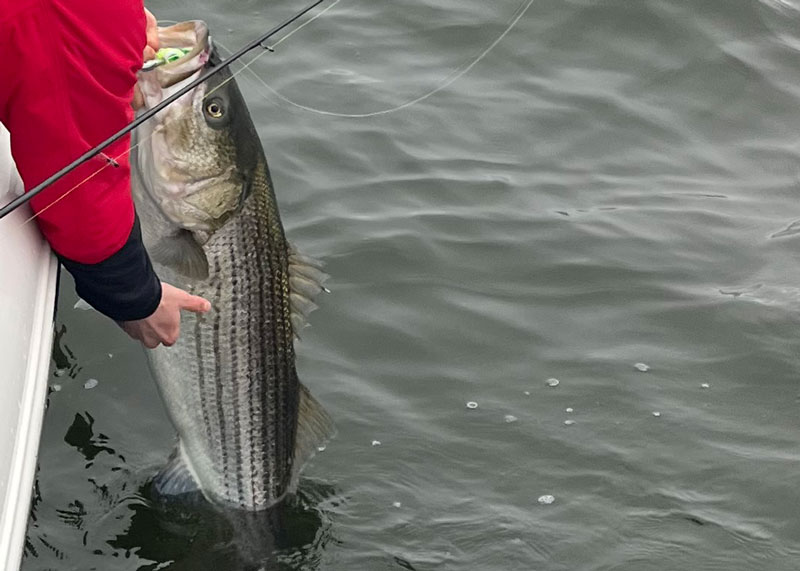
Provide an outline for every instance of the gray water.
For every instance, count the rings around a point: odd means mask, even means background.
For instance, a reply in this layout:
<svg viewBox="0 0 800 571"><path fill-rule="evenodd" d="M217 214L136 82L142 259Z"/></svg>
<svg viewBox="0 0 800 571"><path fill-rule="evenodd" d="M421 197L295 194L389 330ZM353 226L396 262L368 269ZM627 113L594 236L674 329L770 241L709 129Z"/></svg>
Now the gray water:
<svg viewBox="0 0 800 571"><path fill-rule="evenodd" d="M69 279L63 279L57 319L58 336L24 570L291 569L318 570L792 570L800 568L799 442L800 180L800 0L534 0L523 14L527 1L342 1L238 76L268 154L287 234L303 251L326 260L331 289L298 346L300 376L337 421L338 434L305 470L299 495L287 505L278 523L243 535L225 515L194 508L160 508L148 496L148 481L170 453L174 437L139 347L98 314L72 309L76 299ZM149 5L161 19L205 18L221 47L236 49L305 2L163 0Z"/></svg>

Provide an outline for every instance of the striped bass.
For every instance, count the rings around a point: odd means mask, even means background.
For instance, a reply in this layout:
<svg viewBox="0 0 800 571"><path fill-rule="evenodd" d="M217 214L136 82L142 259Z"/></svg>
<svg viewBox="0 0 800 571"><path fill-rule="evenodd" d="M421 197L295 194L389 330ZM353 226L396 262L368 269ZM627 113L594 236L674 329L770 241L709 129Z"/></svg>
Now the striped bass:
<svg viewBox="0 0 800 571"><path fill-rule="evenodd" d="M326 279L320 263L293 250L285 237L264 152L248 110L228 68L166 108L141 128L135 146L133 193L146 245L160 279L210 300L212 308L206 315L183 312L180 337L175 345L148 351L149 362L169 416L177 431L178 444L168 464L154 480L156 491L166 496L200 491L211 503L255 511L271 507L292 491L302 465L332 433L332 420L298 380L293 343ZM191 21L160 29L161 47L182 48L184 56L139 74L139 86L149 109L219 62L204 22Z"/></svg>

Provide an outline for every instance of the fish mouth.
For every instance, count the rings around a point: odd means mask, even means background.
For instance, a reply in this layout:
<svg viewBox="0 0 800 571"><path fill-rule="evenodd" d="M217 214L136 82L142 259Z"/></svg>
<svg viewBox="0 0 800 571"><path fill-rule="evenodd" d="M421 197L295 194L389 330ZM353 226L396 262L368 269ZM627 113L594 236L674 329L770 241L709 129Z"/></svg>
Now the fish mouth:
<svg viewBox="0 0 800 571"><path fill-rule="evenodd" d="M140 82L144 81L152 88L166 89L184 81L203 68L209 60L212 49L212 44L207 24L201 20L191 20L164 27L158 27L159 44L160 50L174 48L187 52L178 58L140 72Z"/></svg>

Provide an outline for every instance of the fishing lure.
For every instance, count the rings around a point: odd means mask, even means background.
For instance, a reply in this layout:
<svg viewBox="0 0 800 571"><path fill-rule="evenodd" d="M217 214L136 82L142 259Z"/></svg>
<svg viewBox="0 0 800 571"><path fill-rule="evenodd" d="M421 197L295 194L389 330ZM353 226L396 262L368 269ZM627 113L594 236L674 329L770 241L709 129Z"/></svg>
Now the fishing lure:
<svg viewBox="0 0 800 571"><path fill-rule="evenodd" d="M80 165L101 154L104 149L121 138L141 124L149 119L200 84L221 71L250 51L258 47L270 49L263 43L268 39L290 25L325 0L315 0L314 2L285 21L249 43L227 59L221 62L205 74L191 82L156 106L141 115L125 127L88 151L71 163L60 170L21 196L0 207L0 220L23 204L29 201L51 184L57 181Z"/></svg>
<svg viewBox="0 0 800 571"><path fill-rule="evenodd" d="M149 71L165 64L173 62L178 60L190 52L192 48L163 48L158 50L155 58L144 63L141 71Z"/></svg>

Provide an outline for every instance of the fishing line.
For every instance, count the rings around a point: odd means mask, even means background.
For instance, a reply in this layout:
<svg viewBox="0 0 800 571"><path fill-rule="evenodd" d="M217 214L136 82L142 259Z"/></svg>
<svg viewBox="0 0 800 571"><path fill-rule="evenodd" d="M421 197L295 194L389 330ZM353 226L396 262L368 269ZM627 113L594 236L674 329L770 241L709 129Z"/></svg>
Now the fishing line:
<svg viewBox="0 0 800 571"><path fill-rule="evenodd" d="M472 61L464 66L457 68L442 80L436 87L420 96L394 107L372 112L349 114L310 107L294 101L281 94L269 85L254 71L250 69L250 73L257 81L278 98L290 105L302 110L322 115L346 118L366 118L393 113L410 107L425 100L448 87L467 73L490 53L512 30L527 12L535 0L526 0L520 4L505 30L481 53ZM298 28L283 38L272 47L277 46L300 28ZM269 96L256 86L263 96L269 100ZM334 4L328 7L325 11L332 8L341 0L337 0ZM230 54L231 51L217 43Z"/></svg>
<svg viewBox="0 0 800 571"><path fill-rule="evenodd" d="M327 12L339 3L342 0L335 0L332 4L305 22L301 25L295 28L290 32L281 38L276 42L267 48L271 51L278 45L309 24ZM263 52L254 58L255 60L258 56L263 55Z"/></svg>
<svg viewBox="0 0 800 571"><path fill-rule="evenodd" d="M135 144L130 146L124 151L114 157L109 157L102 152L97 155L105 159L106 163L101 167L73 186L51 202L18 225L18 229L32 221L104 170L110 166L115 165L119 159L131 153L132 151L148 141L156 132L151 132L148 136L144 137ZM226 79L203 96L203 100L205 100L218 90L234 79L240 74L247 70L262 56L267 52L267 48L257 54L240 69L232 73L230 77ZM279 40L273 45L277 45L289 36L315 19L320 16L334 5L341 0L336 0L333 4ZM182 119L183 115L194 110L190 107L187 107L171 120L163 125L170 125ZM232 52L226 48L224 49L230 53Z"/></svg>
<svg viewBox="0 0 800 571"><path fill-rule="evenodd" d="M123 157L129 154L154 136L155 132L151 132L150 134L140 140L135 144L131 145L123 152L113 157L106 157L106 164L85 178L20 224L19 228L33 220L66 197L85 183ZM233 80L240 74L249 69L254 62L267 52L262 50L240 69L203 96L204 100ZM183 115L194 110L190 107L187 107L171 120L163 125L170 125L182 119Z"/></svg>
<svg viewBox="0 0 800 571"><path fill-rule="evenodd" d="M124 151L114 157L106 157L106 164L88 176L68 190L63 194L41 209L23 222L20 227L30 222L70 194L85 183L104 170L115 163L121 158L129 154L154 136L155 132L150 133L135 144L130 146ZM233 80L238 75L246 70L260 57L267 52L260 52L240 69L203 96L204 100ZM194 110L190 107L187 107L171 120L167 123L164 123L165 126L173 124L183 118L183 115Z"/></svg>
<svg viewBox="0 0 800 571"><path fill-rule="evenodd" d="M19 225L18 228L23 226L30 222L56 204L85 183L110 166L111 166L113 160L115 162L125 154L124 152L116 157L107 160L105 165L88 176L57 198L35 213Z"/></svg>
<svg viewBox="0 0 800 571"><path fill-rule="evenodd" d="M55 182L59 180L79 166L98 156L103 156L102 151L110 145L119 140L141 124L210 78L226 68L243 56L257 47L264 47L264 42L293 23L325 0L314 0L314 2L283 22L244 46L235 54L199 76L152 108L144 112L130 123L99 144L95 146L30 190L0 208L0 218L4 217L23 204L30 201L34 197Z"/></svg>
<svg viewBox="0 0 800 571"><path fill-rule="evenodd" d="M346 118L364 118L388 114L408 108L432 96L446 88L459 79L480 62L509 34L530 8L535 0L526 0L518 7L504 31L471 62L453 71L437 86L422 95L397 106L373 112L356 114L342 113L315 108L298 103L282 95L264 81L251 67L263 55L318 18L336 6L342 0L335 0L332 4L281 38L271 46L260 45L266 49L253 57L229 78L204 95L204 100L245 71L249 71L252 76L268 90L281 100L297 108L317 114ZM30 222L107 168L115 161L127 155L154 136L154 132L111 159L105 164L20 224L21 227ZM167 125L182 119L183 114L193 110L187 107ZM234 53L218 42L214 42L230 54ZM266 99L270 97L262 92Z"/></svg>

